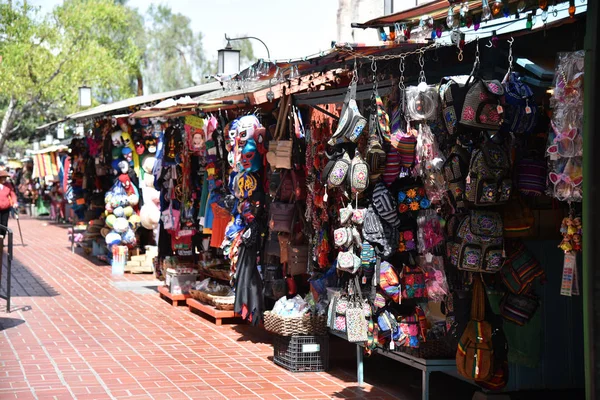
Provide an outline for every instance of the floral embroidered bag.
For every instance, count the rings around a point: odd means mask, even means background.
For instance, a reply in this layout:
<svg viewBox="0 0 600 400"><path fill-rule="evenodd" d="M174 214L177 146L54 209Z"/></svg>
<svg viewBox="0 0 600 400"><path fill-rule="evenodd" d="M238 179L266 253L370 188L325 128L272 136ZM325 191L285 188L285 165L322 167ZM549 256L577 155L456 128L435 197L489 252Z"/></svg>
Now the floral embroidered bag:
<svg viewBox="0 0 600 400"><path fill-rule="evenodd" d="M496 80L488 81L473 77L470 77L466 85L467 91L460 119L460 124L468 128L473 128L479 130L498 131L503 121L503 108L501 105L501 100L504 93L504 88L500 82Z"/></svg>
<svg viewBox="0 0 600 400"><path fill-rule="evenodd" d="M510 197L512 189L511 166L510 157L504 146L494 143L490 140L486 140L480 147L472 153L469 171L466 180L465 192L467 200L477 206L488 206L506 203Z"/></svg>
<svg viewBox="0 0 600 400"><path fill-rule="evenodd" d="M503 252L503 225L501 216L497 212L473 210L459 222L455 240L447 242L447 250L449 261L460 270L473 272L496 273L501 270L504 261Z"/></svg>

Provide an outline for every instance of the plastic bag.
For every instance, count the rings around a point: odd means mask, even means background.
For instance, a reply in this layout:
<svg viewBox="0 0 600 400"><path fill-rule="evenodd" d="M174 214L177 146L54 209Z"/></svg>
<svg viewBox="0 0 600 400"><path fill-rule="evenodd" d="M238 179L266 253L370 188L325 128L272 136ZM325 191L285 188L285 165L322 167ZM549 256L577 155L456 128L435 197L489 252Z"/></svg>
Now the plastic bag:
<svg viewBox="0 0 600 400"><path fill-rule="evenodd" d="M430 254L425 254L424 256L420 256L418 261L426 275L426 284L428 296L432 301L440 302L444 300L449 293L449 288L444 270L443 256L434 256Z"/></svg>
<svg viewBox="0 0 600 400"><path fill-rule="evenodd" d="M433 210L421 210L417 219L418 233L418 247L419 253L425 253L431 251L442 244L444 240L444 235L439 215Z"/></svg>

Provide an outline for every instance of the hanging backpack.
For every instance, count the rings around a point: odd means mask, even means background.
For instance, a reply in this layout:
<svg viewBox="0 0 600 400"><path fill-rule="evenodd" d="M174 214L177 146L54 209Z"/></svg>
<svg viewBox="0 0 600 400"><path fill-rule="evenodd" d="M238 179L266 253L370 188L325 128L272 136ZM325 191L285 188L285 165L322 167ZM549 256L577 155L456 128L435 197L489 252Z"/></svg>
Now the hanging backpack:
<svg viewBox="0 0 600 400"><path fill-rule="evenodd" d="M369 207L365 214L362 229L363 236L365 240L374 245L379 245L383 250L383 255L387 257L393 252L392 248L386 239L381 221L379 217L372 207Z"/></svg>
<svg viewBox="0 0 600 400"><path fill-rule="evenodd" d="M396 199L391 194L387 187L382 182L378 182L373 191L372 202L377 213L381 219L396 229L400 226L400 220L398 214L398 207Z"/></svg>
<svg viewBox="0 0 600 400"><path fill-rule="evenodd" d="M459 145L456 145L452 147L449 155L443 165L443 171L444 177L448 185L448 189L451 197L457 207L462 208L464 207L465 195L465 182L468 172L470 156L466 149Z"/></svg>
<svg viewBox="0 0 600 400"><path fill-rule="evenodd" d="M494 352L492 340L492 328L490 323L484 320L485 316L485 293L480 276L474 276L473 289L473 297L471 307L471 319L468 323L460 339L456 354L456 364L458 373L467 379L479 381L486 381L491 378L494 372Z"/></svg>
<svg viewBox="0 0 600 400"><path fill-rule="evenodd" d="M473 272L496 273L503 267L503 224L501 216L496 212L472 210L468 215L464 216L458 224L455 238L447 242L447 251L451 264L455 265L458 269Z"/></svg>
<svg viewBox="0 0 600 400"><path fill-rule="evenodd" d="M467 200L477 206L488 206L506 203L509 199L512 191L511 165L510 156L503 146L492 142L491 140L487 140L476 150L472 154L469 169L469 174L466 179L466 184L465 191Z"/></svg>
<svg viewBox="0 0 600 400"><path fill-rule="evenodd" d="M501 83L496 80L485 80L472 76L468 80L465 86L467 90L460 119L460 124L465 127L479 130L498 131L503 121L503 108L501 105L501 99L504 94L504 89Z"/></svg>
<svg viewBox="0 0 600 400"><path fill-rule="evenodd" d="M521 81L518 73L514 72L509 72L502 83L504 90L504 120L501 127L501 132L517 134L527 134L531 133L535 126L537 119L537 108L532 90L528 85Z"/></svg>
<svg viewBox="0 0 600 400"><path fill-rule="evenodd" d="M465 85L470 76L462 75L464 76L447 77L443 78L440 84L440 95L442 102L442 110L444 122L447 130L450 135L454 135L458 133L458 124L461 116L466 94L466 90Z"/></svg>
<svg viewBox="0 0 600 400"><path fill-rule="evenodd" d="M370 175L370 180L375 180L385 172L387 155L383 148L381 141L377 132L377 119L376 115L372 113L370 117L369 126L369 138L367 146L367 150L366 161L369 167Z"/></svg>

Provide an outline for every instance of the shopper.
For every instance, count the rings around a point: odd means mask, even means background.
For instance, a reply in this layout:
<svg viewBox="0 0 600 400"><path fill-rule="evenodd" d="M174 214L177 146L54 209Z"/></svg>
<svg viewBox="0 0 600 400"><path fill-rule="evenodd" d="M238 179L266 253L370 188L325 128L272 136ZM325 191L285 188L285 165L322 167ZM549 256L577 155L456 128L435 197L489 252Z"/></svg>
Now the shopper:
<svg viewBox="0 0 600 400"><path fill-rule="evenodd" d="M4 171L0 171L0 237L4 238L8 224L9 215L12 208L18 208L17 197L13 187L7 180L10 176L9 173L3 170Z"/></svg>

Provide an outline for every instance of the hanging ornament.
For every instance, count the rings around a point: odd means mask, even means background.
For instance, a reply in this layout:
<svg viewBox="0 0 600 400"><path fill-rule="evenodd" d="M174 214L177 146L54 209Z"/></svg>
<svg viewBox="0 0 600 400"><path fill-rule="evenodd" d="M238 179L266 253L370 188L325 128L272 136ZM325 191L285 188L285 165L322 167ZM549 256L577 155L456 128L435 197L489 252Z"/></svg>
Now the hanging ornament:
<svg viewBox="0 0 600 400"><path fill-rule="evenodd" d="M517 8L518 12L522 12L524 10L526 6L526 2L524 0L520 0L518 3Z"/></svg>
<svg viewBox="0 0 600 400"><path fill-rule="evenodd" d="M451 5L448 10L448 12L446 20L446 24L449 29L452 29L454 22L454 9Z"/></svg>
<svg viewBox="0 0 600 400"><path fill-rule="evenodd" d="M406 40L409 40L411 35L411 29L412 28L408 27L404 29L404 35Z"/></svg>
<svg viewBox="0 0 600 400"><path fill-rule="evenodd" d="M494 1L491 6L491 11L493 16L497 16L502 10L504 6L501 0L494 0Z"/></svg>
<svg viewBox="0 0 600 400"><path fill-rule="evenodd" d="M460 24L460 18L454 18L453 24L453 28L458 28Z"/></svg>
<svg viewBox="0 0 600 400"><path fill-rule="evenodd" d="M526 29L531 30L533 26L532 15L528 13L526 25Z"/></svg>
<svg viewBox="0 0 600 400"><path fill-rule="evenodd" d="M379 27L379 32L380 40L385 41L387 40L387 35L383 27L381 27L380 29Z"/></svg>
<svg viewBox="0 0 600 400"><path fill-rule="evenodd" d="M496 31L493 31L492 37L491 39L492 47L497 48L499 43L499 39L497 35Z"/></svg>
<svg viewBox="0 0 600 400"><path fill-rule="evenodd" d="M439 39L440 38L442 37L443 29L441 25L438 25L437 29L436 30L436 35Z"/></svg>
<svg viewBox="0 0 600 400"><path fill-rule="evenodd" d="M568 10L570 18L573 18L575 15L576 9L574 0L570 0L569 2L569 6Z"/></svg>
<svg viewBox="0 0 600 400"><path fill-rule="evenodd" d="M473 27L476 32L480 27L481 21L481 17L477 15L477 16L474 17L473 23L474 23Z"/></svg>
<svg viewBox="0 0 600 400"><path fill-rule="evenodd" d="M548 17L548 12L546 11L542 11L541 16L542 21L545 25Z"/></svg>
<svg viewBox="0 0 600 400"><path fill-rule="evenodd" d="M488 0L482 0L482 8L481 19L484 21L486 21L490 19L491 17L491 12Z"/></svg>
<svg viewBox="0 0 600 400"><path fill-rule="evenodd" d="M431 39L436 39L437 35L437 34L436 30L432 30L431 33Z"/></svg>
<svg viewBox="0 0 600 400"><path fill-rule="evenodd" d="M469 10L468 4L469 3L465 2L461 4L460 11L460 25L461 27L465 27L466 25L466 17Z"/></svg>
<svg viewBox="0 0 600 400"><path fill-rule="evenodd" d="M510 10L508 6L506 4L503 9L503 14L505 18L508 18L510 15Z"/></svg>
<svg viewBox="0 0 600 400"><path fill-rule="evenodd" d="M538 4L541 9L545 11L548 7L548 0L539 0Z"/></svg>
<svg viewBox="0 0 600 400"><path fill-rule="evenodd" d="M466 19L466 24L469 29L472 26L473 22L473 21L472 17L468 16Z"/></svg>
<svg viewBox="0 0 600 400"><path fill-rule="evenodd" d="M516 10L515 15L515 19L518 20L520 19L520 14L519 10Z"/></svg>
<svg viewBox="0 0 600 400"><path fill-rule="evenodd" d="M460 19L460 27L465 27L466 25L466 18L463 16L461 16Z"/></svg>

